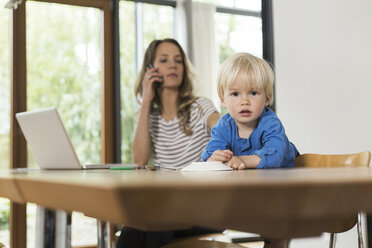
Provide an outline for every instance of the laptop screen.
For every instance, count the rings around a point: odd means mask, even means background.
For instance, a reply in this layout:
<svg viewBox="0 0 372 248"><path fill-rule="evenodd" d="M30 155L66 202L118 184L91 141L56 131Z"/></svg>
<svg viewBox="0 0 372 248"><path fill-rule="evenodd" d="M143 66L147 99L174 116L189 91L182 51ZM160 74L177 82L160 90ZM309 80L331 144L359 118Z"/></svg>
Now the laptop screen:
<svg viewBox="0 0 372 248"><path fill-rule="evenodd" d="M36 162L42 169L81 169L82 167L65 128L58 112L56 108L49 108L45 109L19 113L16 114L16 118L19 124Z"/></svg>

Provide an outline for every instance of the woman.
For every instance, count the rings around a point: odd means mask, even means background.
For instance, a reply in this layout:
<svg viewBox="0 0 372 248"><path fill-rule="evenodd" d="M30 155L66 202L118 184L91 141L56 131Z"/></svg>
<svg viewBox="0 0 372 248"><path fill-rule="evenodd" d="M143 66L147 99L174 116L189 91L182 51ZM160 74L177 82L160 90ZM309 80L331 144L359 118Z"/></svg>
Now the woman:
<svg viewBox="0 0 372 248"><path fill-rule="evenodd" d="M141 105L139 112L139 116L138 125L136 130L132 147L133 161L142 167L148 163L152 150L155 160L155 164L165 166L182 168L194 161L200 161L201 157L201 152L209 140L211 127L216 123L219 118L219 114L211 102L205 98L198 98L193 95L193 89L192 82L193 76L188 59L178 42L173 39L166 39L162 40L155 40L151 43L146 51L142 68L137 80L135 88L135 92Z"/></svg>
<svg viewBox="0 0 372 248"><path fill-rule="evenodd" d="M135 93L140 104L139 118L132 146L133 161L140 166L146 165L149 161L152 152L156 164L167 167L183 168L192 162L201 160L201 154L210 137L210 131L212 127L219 119L219 115L211 101L205 98L194 97L192 83L193 75L190 64L183 50L177 41L173 39L166 39L162 40L153 40L146 51L142 68L136 82ZM129 228L123 228L117 247L150 248L157 248L168 243L171 238L203 234L217 231L194 227L190 230L157 232L147 232Z"/></svg>

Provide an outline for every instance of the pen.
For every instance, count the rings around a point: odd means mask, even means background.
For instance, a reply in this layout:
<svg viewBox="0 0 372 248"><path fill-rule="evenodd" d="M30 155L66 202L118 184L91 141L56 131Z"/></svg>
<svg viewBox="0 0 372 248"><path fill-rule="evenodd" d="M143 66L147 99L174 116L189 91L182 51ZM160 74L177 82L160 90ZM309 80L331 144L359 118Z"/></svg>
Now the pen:
<svg viewBox="0 0 372 248"><path fill-rule="evenodd" d="M118 166L116 167L110 167L110 170L133 170L137 167L130 166L127 166L123 167Z"/></svg>

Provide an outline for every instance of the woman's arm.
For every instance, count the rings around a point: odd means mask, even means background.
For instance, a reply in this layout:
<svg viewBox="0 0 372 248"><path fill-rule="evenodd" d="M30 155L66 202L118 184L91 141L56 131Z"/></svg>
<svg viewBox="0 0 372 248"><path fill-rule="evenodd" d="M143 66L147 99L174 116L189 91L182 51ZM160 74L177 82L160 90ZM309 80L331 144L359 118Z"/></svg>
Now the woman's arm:
<svg viewBox="0 0 372 248"><path fill-rule="evenodd" d="M133 162L139 165L139 166L143 166L147 164L150 157L151 152L152 148L152 144L149 131L149 126L150 104L152 103L143 102L140 109L140 114L137 127L135 133L132 145L132 150Z"/></svg>
<svg viewBox="0 0 372 248"><path fill-rule="evenodd" d="M139 114L138 124L135 132L134 139L132 145L132 150L133 162L141 166L145 166L148 162L151 154L152 148L152 144L149 131L149 119L151 108L151 103L153 98L155 94L154 89L154 84L159 78L159 74L156 68L147 69L142 84L142 98L143 98Z"/></svg>
<svg viewBox="0 0 372 248"><path fill-rule="evenodd" d="M218 112L215 112L211 114L210 115L207 120L208 131L209 129L209 132L212 128L218 121L220 117L220 116Z"/></svg>
<svg viewBox="0 0 372 248"><path fill-rule="evenodd" d="M211 132L211 136L209 141L202 153L202 161L207 161L217 150L222 151L226 155L224 151L227 150L231 150L231 148L228 143L229 139L229 134L226 133L227 129L228 129L224 124L224 120L222 119L212 128ZM212 157L212 159L208 161L216 161ZM229 159L232 155L232 152L230 157L230 155L228 155Z"/></svg>

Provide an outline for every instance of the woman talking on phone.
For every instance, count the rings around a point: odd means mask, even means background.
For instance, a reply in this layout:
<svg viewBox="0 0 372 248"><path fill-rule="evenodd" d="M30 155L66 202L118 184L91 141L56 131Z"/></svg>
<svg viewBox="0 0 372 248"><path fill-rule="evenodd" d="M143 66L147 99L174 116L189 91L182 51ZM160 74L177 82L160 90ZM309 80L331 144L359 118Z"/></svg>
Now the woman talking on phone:
<svg viewBox="0 0 372 248"><path fill-rule="evenodd" d="M194 76L191 70L189 62L184 52L178 42L173 39L166 39L162 40L154 40L146 50L143 65L136 82L135 91L138 100L140 104L139 117L132 147L132 153L134 162L141 166L147 165L152 151L153 153L155 164L164 166L177 167L181 168L195 161L200 161L201 157L201 152L209 140L210 136L210 130L219 118L219 114L213 105L211 101L205 98L198 98L193 95L193 89L192 80Z"/></svg>
<svg viewBox="0 0 372 248"><path fill-rule="evenodd" d="M209 99L194 96L192 82L194 75L187 57L179 43L173 39L153 40L145 52L143 64L135 85L135 93L140 104L138 122L132 146L133 161L140 166L145 166L148 162L152 153L156 165L171 167L182 168L195 161L201 161L201 154L210 138L210 130L219 118L219 114ZM196 235L212 231L199 228L194 228L186 231L146 232L130 228L123 228L117 247L150 248L157 248L168 243L171 238L180 235Z"/></svg>

